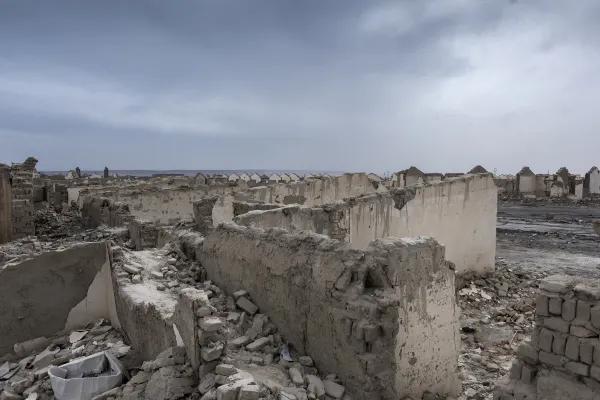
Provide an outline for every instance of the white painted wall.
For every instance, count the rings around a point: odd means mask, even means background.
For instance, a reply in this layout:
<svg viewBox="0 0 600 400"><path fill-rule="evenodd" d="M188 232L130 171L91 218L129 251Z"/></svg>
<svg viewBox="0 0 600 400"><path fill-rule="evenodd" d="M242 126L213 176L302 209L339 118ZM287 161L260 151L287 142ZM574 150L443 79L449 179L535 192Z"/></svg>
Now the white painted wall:
<svg viewBox="0 0 600 400"><path fill-rule="evenodd" d="M389 195L372 196L356 199L356 204L350 209L348 217L349 241L353 247L365 250L371 240L386 237L394 237L431 236L446 246L446 258L455 263L459 273L469 272L484 273L494 272L495 263L497 196L497 189L490 175L468 175L464 177L455 178L430 185L417 186L415 197L400 210L396 209L393 198Z"/></svg>
<svg viewBox="0 0 600 400"><path fill-rule="evenodd" d="M582 199L583 197L583 186L584 188L583 182L580 183L575 185L575 197L578 199Z"/></svg>
<svg viewBox="0 0 600 400"><path fill-rule="evenodd" d="M536 180L535 176L519 176L520 181L519 182L519 192L524 193L533 193L535 190L536 184Z"/></svg>
<svg viewBox="0 0 600 400"><path fill-rule="evenodd" d="M85 299L84 299L70 311L65 326L65 332L84 327L90 323L96 322L98 319L103 318L111 321L111 325L119 330L121 326L117 314L111 275L110 261L107 248L106 257L106 261L88 289L88 293Z"/></svg>

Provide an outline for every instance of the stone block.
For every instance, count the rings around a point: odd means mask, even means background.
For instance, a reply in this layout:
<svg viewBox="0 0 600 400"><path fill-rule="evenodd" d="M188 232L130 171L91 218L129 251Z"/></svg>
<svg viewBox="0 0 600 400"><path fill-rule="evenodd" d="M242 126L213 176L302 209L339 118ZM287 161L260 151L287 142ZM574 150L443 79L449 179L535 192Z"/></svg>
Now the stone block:
<svg viewBox="0 0 600 400"><path fill-rule="evenodd" d="M216 381L215 382L216 376L212 373L207 373L201 380L199 385L198 386L198 391L203 395L205 394L212 389L215 385Z"/></svg>
<svg viewBox="0 0 600 400"><path fill-rule="evenodd" d="M206 362L217 360L221 356L223 349L223 342L217 342L206 346L202 346L201 351L201 355L202 359Z"/></svg>
<svg viewBox="0 0 600 400"><path fill-rule="evenodd" d="M577 337L583 338L587 338L598 337L597 333L582 326L576 326L572 325L570 328L570 334Z"/></svg>
<svg viewBox="0 0 600 400"><path fill-rule="evenodd" d="M248 313L249 315L253 315L258 311L258 307L244 296L238 298L236 305L241 309Z"/></svg>
<svg viewBox="0 0 600 400"><path fill-rule="evenodd" d="M259 386L255 385L248 385L241 388L239 393L238 400L258 400L260 396L259 397L260 393Z"/></svg>
<svg viewBox="0 0 600 400"><path fill-rule="evenodd" d="M569 333L569 330L570 326L569 322L564 320L560 317L547 317L545 318L544 319L544 326L550 329L563 333Z"/></svg>
<svg viewBox="0 0 600 400"><path fill-rule="evenodd" d="M561 298L550 298L549 301L549 312L551 315L555 315L559 316L562 315L562 304L563 302Z"/></svg>
<svg viewBox="0 0 600 400"><path fill-rule="evenodd" d="M539 315L546 316L550 316L549 309L549 298L546 296L542 294L538 294L536 300L536 314Z"/></svg>
<svg viewBox="0 0 600 400"><path fill-rule="evenodd" d="M591 322L594 327L600 329L600 306L595 306L591 308L590 315Z"/></svg>
<svg viewBox="0 0 600 400"><path fill-rule="evenodd" d="M235 374L237 370L236 369L233 365L229 364L221 364L216 366L215 371L216 374L224 376L229 376Z"/></svg>
<svg viewBox="0 0 600 400"><path fill-rule="evenodd" d="M578 338L574 336L569 336L567 340L565 351L565 356L570 359L574 361L579 361L579 351L580 343Z"/></svg>
<svg viewBox="0 0 600 400"><path fill-rule="evenodd" d="M590 369L590 376L595 379L595 380L600 381L600 367L596 365L592 365Z"/></svg>
<svg viewBox="0 0 600 400"><path fill-rule="evenodd" d="M233 348L238 348L246 346L247 344L251 342L250 338L246 336L243 336L239 337L229 341L227 344Z"/></svg>
<svg viewBox="0 0 600 400"><path fill-rule="evenodd" d="M509 374L511 380L519 380L521 377L521 375L523 364L517 361L513 361Z"/></svg>
<svg viewBox="0 0 600 400"><path fill-rule="evenodd" d="M568 335L556 332L553 333L552 352L556 354L563 355L565 354L566 340L567 342Z"/></svg>
<svg viewBox="0 0 600 400"><path fill-rule="evenodd" d="M553 334L553 332L548 329L545 328L541 330L539 338L539 349L548 352L552 352Z"/></svg>
<svg viewBox="0 0 600 400"><path fill-rule="evenodd" d="M268 345L270 341L268 337L262 337L249 344L246 346L246 350L251 351L253 352L262 350L262 349Z"/></svg>
<svg viewBox="0 0 600 400"><path fill-rule="evenodd" d="M562 318L565 320L570 322L574 320L576 316L577 305L577 301L573 299L567 299L569 300L564 300L562 306Z"/></svg>
<svg viewBox="0 0 600 400"><path fill-rule="evenodd" d="M576 375L583 376L589 376L590 366L586 364L578 362L570 361L564 365L564 366L566 370Z"/></svg>
<svg viewBox="0 0 600 400"><path fill-rule="evenodd" d="M579 353L580 361L589 365L593 364L593 359L595 347L600 346L600 341L595 339L590 340L584 340L580 341L580 348Z"/></svg>
<svg viewBox="0 0 600 400"><path fill-rule="evenodd" d="M216 400L237 400L238 393L240 392L241 388L254 383L254 380L251 378L247 378L245 379L241 379L231 383L223 385L218 387L216 393Z"/></svg>
<svg viewBox="0 0 600 400"><path fill-rule="evenodd" d="M323 381L319 377L315 375L306 375L306 381L308 385L307 389L308 393L314 395L316 399L320 400L325 398L325 390Z"/></svg>
<svg viewBox="0 0 600 400"><path fill-rule="evenodd" d="M297 368L293 367L291 368L290 368L288 372L289 372L290 379L294 385L298 386L302 386L304 383L304 378L302 377L302 373Z"/></svg>
<svg viewBox="0 0 600 400"><path fill-rule="evenodd" d="M539 287L541 289L549 292L563 294L568 292L573 289L578 282L576 278L570 276L564 275L552 275L541 281Z"/></svg>
<svg viewBox="0 0 600 400"><path fill-rule="evenodd" d="M203 330L209 332L213 332L218 330L222 328L224 324L219 318L207 316L202 318L198 320L198 326Z"/></svg>
<svg viewBox="0 0 600 400"><path fill-rule="evenodd" d="M579 300L577 303L576 317L572 324L577 325L584 325L590 321L591 313L591 305L583 300Z"/></svg>
<svg viewBox="0 0 600 400"><path fill-rule="evenodd" d="M551 353L543 352L545 351L540 351L539 354L539 361L542 363L555 367L560 367L567 361L565 357L563 356Z"/></svg>

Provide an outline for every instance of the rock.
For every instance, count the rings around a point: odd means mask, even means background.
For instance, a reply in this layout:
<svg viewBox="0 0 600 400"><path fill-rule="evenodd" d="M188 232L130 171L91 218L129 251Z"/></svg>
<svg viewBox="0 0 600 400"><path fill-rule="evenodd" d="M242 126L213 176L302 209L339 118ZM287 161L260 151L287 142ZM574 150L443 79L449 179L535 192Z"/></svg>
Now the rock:
<svg viewBox="0 0 600 400"><path fill-rule="evenodd" d="M175 258L169 258L167 261L167 262L169 265L173 265L177 264L177 259Z"/></svg>
<svg viewBox="0 0 600 400"><path fill-rule="evenodd" d="M207 362L213 361L217 359L221 356L223 349L223 342L215 342L201 348L201 356L204 361Z"/></svg>
<svg viewBox="0 0 600 400"><path fill-rule="evenodd" d="M294 396L293 398L297 399L298 400L308 400L308 396L305 389L301 388L291 387L283 387L280 389L282 394L283 393Z"/></svg>
<svg viewBox="0 0 600 400"><path fill-rule="evenodd" d="M237 307L238 307L246 312L250 315L254 315L258 310L258 307L253 303L245 297L239 297L236 303Z"/></svg>
<svg viewBox="0 0 600 400"><path fill-rule="evenodd" d="M221 364L216 366L215 373L219 375L228 376L235 374L237 372L236 368L232 365L228 364Z"/></svg>
<svg viewBox="0 0 600 400"><path fill-rule="evenodd" d="M289 372L290 378L293 384L297 386L301 386L304 384L304 380L301 373L298 369L293 367L294 368L290 368L288 372Z"/></svg>
<svg viewBox="0 0 600 400"><path fill-rule="evenodd" d="M126 264L122 266L123 270L124 270L129 273L135 275L139 274L140 270L140 269L131 265L127 264Z"/></svg>
<svg viewBox="0 0 600 400"><path fill-rule="evenodd" d="M241 379L236 381L219 387L216 392L216 400L237 400L238 393L242 387L249 385L255 381L251 378Z"/></svg>
<svg viewBox="0 0 600 400"><path fill-rule="evenodd" d="M259 399L260 391L258 386L256 385L248 385L241 388L239 393L238 400L257 400Z"/></svg>
<svg viewBox="0 0 600 400"><path fill-rule="evenodd" d="M219 318L215 317L204 317L198 321L198 326L202 329L208 332L211 332L216 331L223 327L223 323Z"/></svg>
<svg viewBox="0 0 600 400"><path fill-rule="evenodd" d="M332 381L328 380L327 380L323 382L326 394L331 397L335 399L341 399L345 391L344 387Z"/></svg>
<svg viewBox="0 0 600 400"><path fill-rule="evenodd" d="M242 336L235 339L229 341L228 344L233 348L239 348L245 346L252 341L251 340L250 338L246 336Z"/></svg>
<svg viewBox="0 0 600 400"><path fill-rule="evenodd" d="M132 283L136 284L141 283L142 279L143 278L139 275L134 275L132 278Z"/></svg>
<svg viewBox="0 0 600 400"><path fill-rule="evenodd" d="M298 358L298 362L302 365L308 367L312 367L313 365L313 361L311 357L309 356L301 356Z"/></svg>
<svg viewBox="0 0 600 400"><path fill-rule="evenodd" d="M246 348L249 351L253 351L253 352L262 350L265 347L269 344L270 340L266 337L262 337L247 345Z"/></svg>
<svg viewBox="0 0 600 400"><path fill-rule="evenodd" d="M216 378L215 374L211 373L207 373L202 379L198 387L199 392L204 395L208 392L215 386Z"/></svg>
<svg viewBox="0 0 600 400"><path fill-rule="evenodd" d="M325 390L323 381L317 376L313 375L306 375L306 381L308 385L307 391L312 394L318 399L320 400L324 399L326 393Z"/></svg>

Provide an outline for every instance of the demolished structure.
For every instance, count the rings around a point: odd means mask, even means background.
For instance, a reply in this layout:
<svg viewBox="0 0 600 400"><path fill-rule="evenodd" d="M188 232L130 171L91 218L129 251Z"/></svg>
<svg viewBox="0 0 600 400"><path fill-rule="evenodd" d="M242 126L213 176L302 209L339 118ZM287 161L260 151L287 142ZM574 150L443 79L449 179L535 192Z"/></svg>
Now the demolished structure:
<svg viewBox="0 0 600 400"><path fill-rule="evenodd" d="M0 388L3 398L50 398L56 393L55 374L67 364L108 351L130 377L96 399L309 399L457 399L462 393L459 363L461 336L456 291L471 277L486 277L494 272L496 188L490 173L419 182L400 188L388 188L365 174L349 174L249 188L243 178L232 184L205 185L203 176L190 178L202 184L173 187L174 177L159 177L136 187L124 180L119 184L80 188L76 177L59 193L47 179L32 180L31 204L38 204L32 222L35 230L0 246L0 302L7 306L0 311ZM43 212L65 220L69 227L59 229L37 215ZM0 192L14 204L15 180ZM41 192L40 202L32 193Z"/></svg>

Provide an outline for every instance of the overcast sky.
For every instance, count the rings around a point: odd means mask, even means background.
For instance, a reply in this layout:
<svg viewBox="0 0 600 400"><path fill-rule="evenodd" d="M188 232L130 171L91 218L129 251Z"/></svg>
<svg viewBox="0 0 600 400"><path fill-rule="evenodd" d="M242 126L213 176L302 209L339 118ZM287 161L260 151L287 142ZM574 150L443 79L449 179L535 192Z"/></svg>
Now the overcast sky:
<svg viewBox="0 0 600 400"><path fill-rule="evenodd" d="M538 174L564 166L581 174L600 161L600 0L431 0L409 1L325 0L136 0L69 1L7 0L0 2L0 162L21 161L31 155L39 159L38 169L127 169L299 169L385 172L416 166L427 172L463 172L478 164L497 172L515 173L525 164Z"/></svg>

